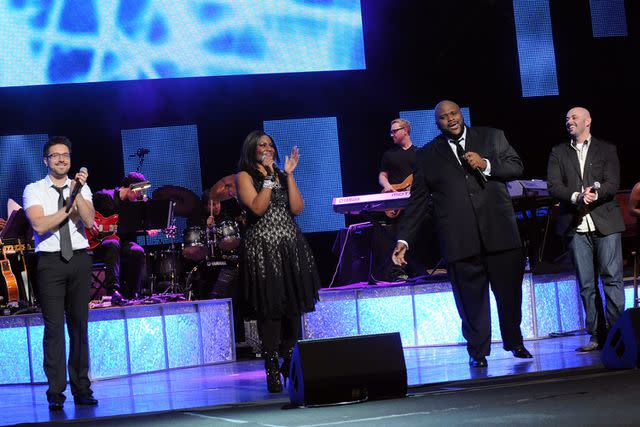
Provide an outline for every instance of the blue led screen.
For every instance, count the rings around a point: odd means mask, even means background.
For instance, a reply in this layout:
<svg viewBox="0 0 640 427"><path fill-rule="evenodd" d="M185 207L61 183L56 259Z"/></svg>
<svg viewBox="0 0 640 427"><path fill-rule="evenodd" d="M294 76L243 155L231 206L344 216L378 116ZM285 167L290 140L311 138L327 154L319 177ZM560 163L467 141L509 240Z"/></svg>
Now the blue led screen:
<svg viewBox="0 0 640 427"><path fill-rule="evenodd" d="M18 135L0 136L0 155L4 162L0 170L0 179L3 184L0 188L0 217L7 218L7 206L6 201L10 198L22 206L23 202L22 195L26 185L46 177L47 169L43 162L43 148L48 139L48 134L35 134L31 135ZM72 160L72 171L73 169L73 158Z"/></svg>
<svg viewBox="0 0 640 427"><path fill-rule="evenodd" d="M424 146L430 142L441 133L436 124L435 114L435 110L420 110L404 111L400 112L400 118L407 120L411 123L411 139L413 144L418 148ZM468 126L471 126L470 114L468 107L461 107L461 111L463 115L465 122Z"/></svg>
<svg viewBox="0 0 640 427"><path fill-rule="evenodd" d="M559 94L551 18L548 0L513 0L514 13L522 90L522 97L550 96Z"/></svg>
<svg viewBox="0 0 640 427"><path fill-rule="evenodd" d="M365 69L365 61L360 0L281 0L275 1L253 0L176 0L16 0L0 2L0 87L165 78Z"/></svg>
<svg viewBox="0 0 640 427"><path fill-rule="evenodd" d="M625 37L628 35L624 0L590 0L590 5L593 37L599 38L610 37Z"/></svg>
<svg viewBox="0 0 640 427"><path fill-rule="evenodd" d="M134 171L140 172L153 184L148 190L148 197L152 197L154 191L164 186L181 187L193 193L200 200L202 189L201 170L197 130L195 125L176 126L122 130L123 161L125 174ZM175 223L177 228L174 242L181 243L184 230L187 225L187 218L176 214ZM139 238L139 244L165 244L173 241L162 233L155 237ZM148 150L144 156L137 156L136 153L143 153ZM176 199L181 199L178 193ZM140 166L140 159L144 160Z"/></svg>
<svg viewBox="0 0 640 427"><path fill-rule="evenodd" d="M332 203L334 197L342 197L342 181L337 122L335 117L265 121L263 125L265 132L273 137L281 159L279 166L284 170L285 156L289 155L294 145L300 150L300 160L294 174L305 203L304 211L296 218L302 232L316 232L338 230L345 226L344 215L333 212Z"/></svg>

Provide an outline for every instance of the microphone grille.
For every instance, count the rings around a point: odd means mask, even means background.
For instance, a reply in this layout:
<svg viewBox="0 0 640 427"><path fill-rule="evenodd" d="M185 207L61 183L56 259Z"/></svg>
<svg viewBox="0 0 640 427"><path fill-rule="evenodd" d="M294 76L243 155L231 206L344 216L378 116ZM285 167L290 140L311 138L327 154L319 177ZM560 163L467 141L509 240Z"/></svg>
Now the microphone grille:
<svg viewBox="0 0 640 427"><path fill-rule="evenodd" d="M79 172L88 173L88 169L87 168L83 166L83 167L80 168Z"/></svg>
<svg viewBox="0 0 640 427"><path fill-rule="evenodd" d="M598 190L602 187L601 186L600 182L596 181L593 184L593 188L596 190Z"/></svg>

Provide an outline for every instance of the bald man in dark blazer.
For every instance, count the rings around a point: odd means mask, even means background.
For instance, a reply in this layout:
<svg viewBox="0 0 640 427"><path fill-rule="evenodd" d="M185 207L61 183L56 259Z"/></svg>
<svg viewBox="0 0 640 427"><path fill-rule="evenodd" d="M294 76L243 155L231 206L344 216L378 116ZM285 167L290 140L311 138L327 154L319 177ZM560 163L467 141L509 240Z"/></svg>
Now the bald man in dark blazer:
<svg viewBox="0 0 640 427"><path fill-rule="evenodd" d="M441 253L448 264L448 271L456 304L462 323L462 333L466 340L470 367L487 367L486 356L490 354L491 330L489 289L492 289L496 300L504 349L519 358L531 358L529 351L524 347L521 329L522 280L524 272L524 255L513 208L505 183L522 175L523 165L517 153L509 144L503 132L499 129L466 127L459 107L455 102L444 100L435 107L436 123L443 133L417 152L416 173L409 202L399 227L398 242L392 257L396 264L405 264L405 252L414 245L420 224L426 219L434 222Z"/></svg>
<svg viewBox="0 0 640 427"><path fill-rule="evenodd" d="M615 195L619 188L620 176L619 160L615 146L591 135L590 131L592 119L588 110L582 107L574 107L566 114L565 123L570 138L553 148L549 158L547 179L550 193L559 201L556 232L566 238L576 271L581 297L586 315L586 328L590 336L589 342L575 350L582 352L594 351L602 348L609 330L625 310L621 232L625 230L625 224ZM606 317L599 297L598 274L602 280L606 304Z"/></svg>

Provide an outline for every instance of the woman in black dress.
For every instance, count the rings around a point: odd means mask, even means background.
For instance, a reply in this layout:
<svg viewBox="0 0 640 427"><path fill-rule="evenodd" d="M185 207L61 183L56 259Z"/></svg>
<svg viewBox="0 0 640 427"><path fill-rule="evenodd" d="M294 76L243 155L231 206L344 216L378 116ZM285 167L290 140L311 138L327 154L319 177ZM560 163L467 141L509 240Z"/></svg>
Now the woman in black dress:
<svg viewBox="0 0 640 427"><path fill-rule="evenodd" d="M257 130L250 133L244 141L237 177L237 191L240 202L247 210L247 221L240 264L243 292L247 306L256 317L263 348L269 392L281 392L283 387L280 375L288 376L292 349L300 334L302 313L313 311L317 300L320 281L312 252L294 219L303 209L304 202L293 175L299 160L298 150L295 146L290 155L285 157L284 170L280 171L275 162L279 157L273 139L262 131ZM279 354L283 355L283 362L279 366Z"/></svg>

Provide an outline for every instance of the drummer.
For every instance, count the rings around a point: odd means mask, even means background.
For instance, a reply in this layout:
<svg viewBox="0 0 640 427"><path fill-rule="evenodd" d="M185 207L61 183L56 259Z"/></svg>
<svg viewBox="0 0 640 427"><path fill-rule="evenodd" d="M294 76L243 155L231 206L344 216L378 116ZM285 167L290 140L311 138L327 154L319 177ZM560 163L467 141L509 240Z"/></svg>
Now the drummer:
<svg viewBox="0 0 640 427"><path fill-rule="evenodd" d="M238 203L235 184L235 175L230 175L224 177L218 181L209 189L204 192L203 197L203 216L206 220L207 227L211 227L224 221L236 221L240 227L244 226L245 218L245 214Z"/></svg>
<svg viewBox="0 0 640 427"><path fill-rule="evenodd" d="M99 260L104 262L106 269L103 287L112 298L112 303L116 305L124 304L124 298L135 298L141 291L146 272L145 255L144 249L136 243L137 238L135 234L118 233L105 239L93 249L94 256ZM121 206L127 203L132 203L141 201L145 198L143 190L134 184L146 182L144 175L137 172L130 172L122 180L119 187L101 190L95 193L93 197L94 206L97 214L94 229L98 228L100 217L107 218L120 212ZM158 234L159 230L148 230L147 234L152 237Z"/></svg>
<svg viewBox="0 0 640 427"><path fill-rule="evenodd" d="M239 239L243 231L247 215L238 203L235 182L235 174L223 177L210 188L204 191L202 197L202 219L210 229L214 227L221 229L227 221L238 227ZM237 343L245 342L244 323L244 310L238 289L239 267L236 254L234 258L234 251L226 252L220 247L220 241L218 241L216 257L225 257L226 265L211 273L208 278L205 273L206 286L202 285L202 293L206 292L205 298L232 298L235 338ZM218 235L218 240L223 236Z"/></svg>

